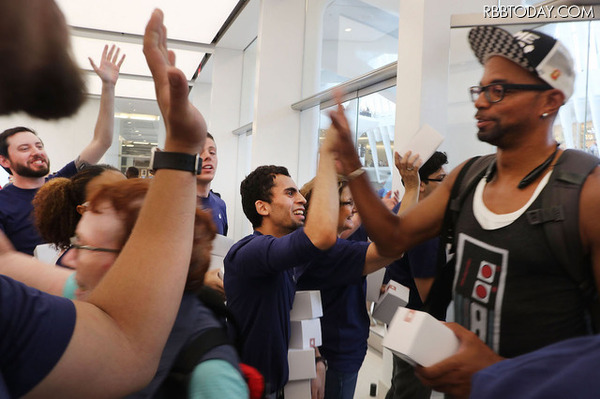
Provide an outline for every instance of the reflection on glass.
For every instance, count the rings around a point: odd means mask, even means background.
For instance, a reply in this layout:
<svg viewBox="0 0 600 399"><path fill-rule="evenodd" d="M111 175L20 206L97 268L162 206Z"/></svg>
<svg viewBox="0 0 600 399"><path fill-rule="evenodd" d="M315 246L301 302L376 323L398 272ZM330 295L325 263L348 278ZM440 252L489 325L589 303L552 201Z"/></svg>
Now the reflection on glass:
<svg viewBox="0 0 600 399"><path fill-rule="evenodd" d="M326 8L323 15L323 25L321 77L320 89L323 90L391 63L397 60L398 40L398 2L394 0L380 0L375 3L356 0L334 0Z"/></svg>
<svg viewBox="0 0 600 399"><path fill-rule="evenodd" d="M351 129L355 134L354 139L361 162L366 169L368 176L376 190L380 190L384 193L391 190L392 168L394 167L393 156L395 116L396 107L395 103L396 93L396 87L393 87L362 97L348 101L344 105ZM324 137L325 131L329 127L330 121L328 114L331 108L321 110L319 134L319 143Z"/></svg>

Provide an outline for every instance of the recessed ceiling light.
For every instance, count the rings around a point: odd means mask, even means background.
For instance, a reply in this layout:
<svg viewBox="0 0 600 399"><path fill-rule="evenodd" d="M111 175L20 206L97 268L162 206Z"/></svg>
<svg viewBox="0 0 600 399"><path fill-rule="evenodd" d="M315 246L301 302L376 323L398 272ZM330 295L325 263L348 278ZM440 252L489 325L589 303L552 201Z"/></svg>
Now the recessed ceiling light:
<svg viewBox="0 0 600 399"><path fill-rule="evenodd" d="M345 32L349 32L353 30L351 28L347 28L346 27Z"/></svg>

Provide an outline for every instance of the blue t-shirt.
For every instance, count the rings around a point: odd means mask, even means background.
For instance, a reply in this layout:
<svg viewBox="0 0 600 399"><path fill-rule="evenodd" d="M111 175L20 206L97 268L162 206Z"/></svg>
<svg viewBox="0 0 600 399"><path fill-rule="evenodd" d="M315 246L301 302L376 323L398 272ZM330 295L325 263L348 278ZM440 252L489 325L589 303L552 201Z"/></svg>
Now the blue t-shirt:
<svg viewBox="0 0 600 399"><path fill-rule="evenodd" d="M34 247L44 242L43 241L34 225L33 214L33 207L32 200L39 189L21 189L12 184L0 190L0 227L12 243L16 250L33 256ZM68 178L77 173L77 169L74 160L65 166L59 171L47 177L46 181L58 177L64 177Z"/></svg>
<svg viewBox="0 0 600 399"><path fill-rule="evenodd" d="M27 286L4 276L0 276L0 397L22 397L47 376L59 360L70 341L74 330L76 318L76 311L73 303L67 299L50 295ZM9 395L2 395L7 391Z"/></svg>
<svg viewBox="0 0 600 399"><path fill-rule="evenodd" d="M370 243L338 239L335 245L327 251L325 255L311 262L309 267L298 281L298 290L320 290L323 310L323 315L321 319L322 345L319 349L321 353L327 360L330 368L337 371L349 373L358 372L366 355L370 321L366 306L366 279L363 275L367 249Z"/></svg>
<svg viewBox="0 0 600 399"><path fill-rule="evenodd" d="M600 380L598 376L598 370L600 366L600 335L595 335L566 340L518 357L502 361L480 371L473 376L470 399L486 399L523 398L532 399L597 398L600 394Z"/></svg>
<svg viewBox="0 0 600 399"><path fill-rule="evenodd" d="M223 235L227 235L228 229L228 225L226 209L226 205L224 201L216 194L210 189L208 197L201 197L202 206L206 209L210 209L212 214L213 220L217 228L217 233Z"/></svg>
<svg viewBox="0 0 600 399"><path fill-rule="evenodd" d="M416 278L434 278L436 274L436 268L438 260L438 250L440 243L439 236L419 244L405 253L403 257L395 261L386 267L386 271L383 282L386 283L393 280L409 288L410 290L407 308L420 310L424 306L414 280Z"/></svg>
<svg viewBox="0 0 600 399"><path fill-rule="evenodd" d="M304 233L305 229L301 228L279 239L269 235L263 235L257 231L234 244L224 259L224 285L229 307L240 327L239 333L242 340L242 351L240 355L243 362L258 369L264 376L270 392L283 388L288 378L287 354L290 330L289 314L294 300L297 279L304 272L310 260L322 253Z"/></svg>

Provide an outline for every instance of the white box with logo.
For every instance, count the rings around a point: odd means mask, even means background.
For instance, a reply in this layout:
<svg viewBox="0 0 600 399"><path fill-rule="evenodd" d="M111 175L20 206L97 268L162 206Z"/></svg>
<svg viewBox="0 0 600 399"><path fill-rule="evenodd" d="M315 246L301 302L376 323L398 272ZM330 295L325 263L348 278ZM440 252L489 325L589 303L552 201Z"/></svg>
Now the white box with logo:
<svg viewBox="0 0 600 399"><path fill-rule="evenodd" d="M307 349L289 349L288 352L289 380L291 381L309 379L316 377L315 352L314 348L309 348Z"/></svg>
<svg viewBox="0 0 600 399"><path fill-rule="evenodd" d="M311 290L309 291L297 291L294 299L293 306L290 312L290 320L297 321L311 319L315 319L323 316L321 297L320 291L316 290Z"/></svg>
<svg viewBox="0 0 600 399"><path fill-rule="evenodd" d="M317 347L322 345L321 329L320 318L295 321L290 321L290 328L291 326L289 348L292 349L307 349L313 347Z"/></svg>
<svg viewBox="0 0 600 399"><path fill-rule="evenodd" d="M410 289L392 280L390 280L383 295L378 300L373 311L373 318L387 324L390 323L398 307L402 307L408 304Z"/></svg>
<svg viewBox="0 0 600 399"><path fill-rule="evenodd" d="M459 346L459 341L454 332L432 316L425 312L399 307L389 326L383 341L383 346L389 349L395 354L411 364L428 367L439 362L456 353Z"/></svg>
<svg viewBox="0 0 600 399"><path fill-rule="evenodd" d="M378 301L381 293L381 286L383 285L383 281L385 274L386 269L382 268L372 273L368 274L366 279L367 281L367 285L366 300L372 302Z"/></svg>

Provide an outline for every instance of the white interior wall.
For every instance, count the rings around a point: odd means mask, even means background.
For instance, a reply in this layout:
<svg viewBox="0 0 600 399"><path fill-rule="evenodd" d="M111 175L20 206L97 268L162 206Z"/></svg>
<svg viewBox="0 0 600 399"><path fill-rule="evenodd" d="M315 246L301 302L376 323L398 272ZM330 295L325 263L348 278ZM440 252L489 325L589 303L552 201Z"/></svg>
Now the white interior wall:
<svg viewBox="0 0 600 399"><path fill-rule="evenodd" d="M0 131L17 126L24 126L35 130L44 143L50 160L50 167L52 172L58 171L63 166L77 157L82 149L91 141L99 110L99 98L89 98L74 116L56 121L46 121L30 117L26 114L20 113L0 117ZM118 168L118 137L114 137L113 144L100 162L109 163ZM8 174L2 169L0 173L0 185L4 185L8 180Z"/></svg>

